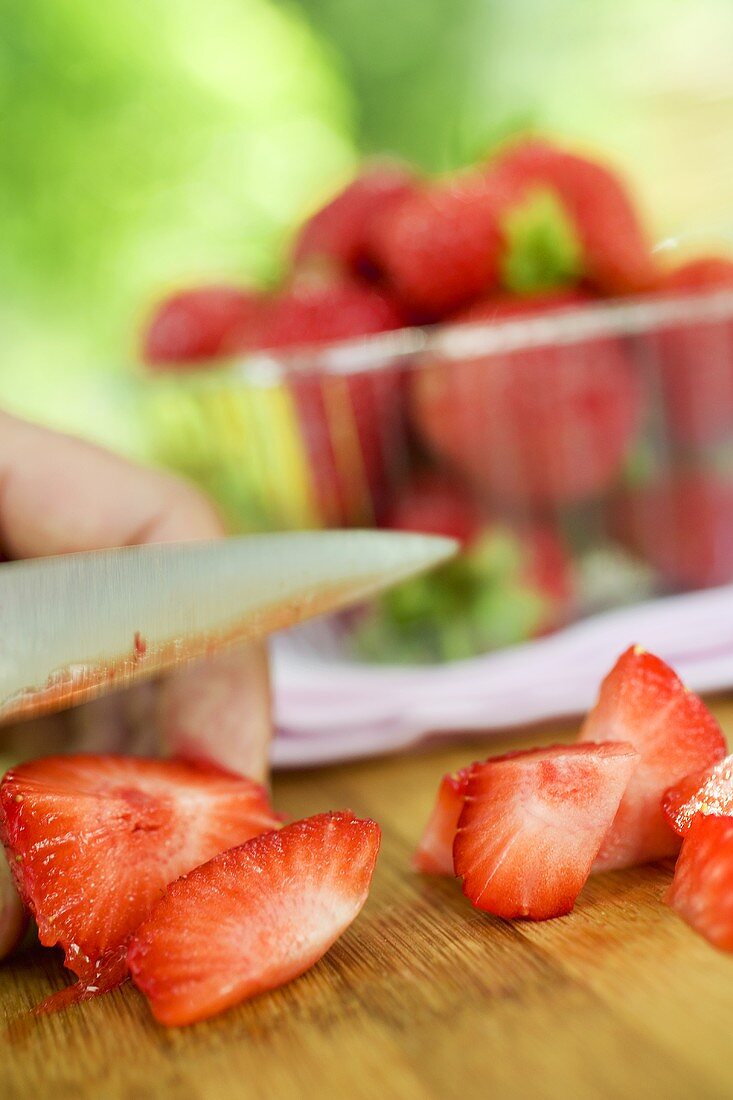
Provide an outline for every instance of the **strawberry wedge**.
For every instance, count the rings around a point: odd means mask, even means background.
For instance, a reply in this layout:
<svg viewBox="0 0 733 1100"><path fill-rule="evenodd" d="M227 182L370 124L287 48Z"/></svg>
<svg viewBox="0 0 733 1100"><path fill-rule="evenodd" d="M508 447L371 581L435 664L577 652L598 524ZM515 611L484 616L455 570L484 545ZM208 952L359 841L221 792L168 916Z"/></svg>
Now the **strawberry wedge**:
<svg viewBox="0 0 733 1100"><path fill-rule="evenodd" d="M699 814L694 817L686 834L676 866L673 881L665 900L694 929L715 946L726 951L733 951L733 817Z"/></svg>
<svg viewBox="0 0 733 1100"><path fill-rule="evenodd" d="M366 901L380 843L380 830L373 821L359 819L349 812L321 814L266 834L222 854L172 884L132 938L127 959L134 982L147 997L156 1020L168 1026L180 1026L206 1019L244 1000L293 980L316 963L357 916Z"/></svg>
<svg viewBox="0 0 733 1100"><path fill-rule="evenodd" d="M581 731L580 742L626 741L633 745L640 755L640 761L623 796L617 815L594 864L594 872L627 867L673 855L679 850L680 840L665 819L660 802L665 791L691 773L715 764L725 755L725 741L719 725L701 700L686 688L674 671L660 659L636 645L624 653L602 683L597 703L588 715Z"/></svg>
<svg viewBox="0 0 733 1100"><path fill-rule="evenodd" d="M629 744L604 743L553 747L508 754L471 767L466 785L465 798L453 847L455 873L463 879L464 892L477 908L505 918L547 919L569 913L590 872L595 857L617 811L622 795L638 762L638 755Z"/></svg>
<svg viewBox="0 0 733 1100"><path fill-rule="evenodd" d="M128 939L172 880L222 851L278 825L263 788L252 781L211 768L203 769L179 762L96 755L69 755L36 760L11 769L0 784L0 828L20 894L36 919L41 943L63 947L66 966L76 974L80 983L44 1007L55 1007L114 987L127 976L126 953Z"/></svg>
<svg viewBox="0 0 733 1100"><path fill-rule="evenodd" d="M662 810L670 826L678 835L683 836L688 832L693 819L698 813L728 816L733 816L733 755L725 758L713 766L694 773L686 777L680 782L666 791L662 799Z"/></svg>
<svg viewBox="0 0 733 1100"><path fill-rule="evenodd" d="M470 769L466 768L457 772L455 776L447 774L442 778L434 806L413 859L413 867L422 873L442 875L454 875L453 858L453 843L463 805L464 797Z"/></svg>

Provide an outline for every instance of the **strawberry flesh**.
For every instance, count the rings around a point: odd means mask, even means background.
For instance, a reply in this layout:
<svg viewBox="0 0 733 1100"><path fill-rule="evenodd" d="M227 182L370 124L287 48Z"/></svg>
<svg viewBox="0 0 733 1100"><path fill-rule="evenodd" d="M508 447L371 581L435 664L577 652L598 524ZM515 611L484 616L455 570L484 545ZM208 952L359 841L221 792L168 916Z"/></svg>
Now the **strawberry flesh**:
<svg viewBox="0 0 733 1100"><path fill-rule="evenodd" d="M470 769L466 768L459 771L454 775L447 774L442 778L438 791L436 801L413 858L413 865L416 870L429 874L446 875L454 875L453 858L453 844L461 812Z"/></svg>
<svg viewBox="0 0 733 1100"><path fill-rule="evenodd" d="M635 645L624 653L602 683L597 703L588 715L581 731L581 742L627 741L638 751L640 759L594 865L595 872L623 868L673 855L679 850L680 839L669 825L662 810L661 800L665 791L695 770L711 766L725 755L725 742L718 723L700 699L686 688L674 671L664 661Z"/></svg>
<svg viewBox="0 0 733 1100"><path fill-rule="evenodd" d="M133 980L149 1000L155 1019L168 1026L180 1026L208 1018L242 1001L294 979L316 963L357 916L366 900L380 844L380 828L372 821L358 819L348 812L318 815L264 835L221 854L174 883L133 936L127 957Z"/></svg>
<svg viewBox="0 0 733 1100"><path fill-rule="evenodd" d="M639 759L632 746L618 742L554 747L510 754L472 765L466 784L465 799L453 848L455 873L463 879L464 892L476 907L501 917L541 920L569 913L589 874L596 855Z"/></svg>
<svg viewBox="0 0 733 1100"><path fill-rule="evenodd" d="M666 897L667 903L696 931L716 947L725 951L733 951L733 818L702 813L695 816L686 835L676 864L674 878Z"/></svg>
<svg viewBox="0 0 733 1100"><path fill-rule="evenodd" d="M214 768L197 768L185 763L110 756L72 755L37 759L9 770L0 786L1 833L20 894L36 919L41 944L62 946L66 965L80 980L71 997L78 999L109 989L124 979L127 971L125 957L128 938L159 898L168 883L220 852L278 825L262 786Z"/></svg>
<svg viewBox="0 0 733 1100"><path fill-rule="evenodd" d="M712 767L703 769L686 777L680 782L666 791L662 800L662 809L670 825L680 836L684 836L689 830L695 816L699 814L708 814L724 816L733 816L733 756L728 756Z"/></svg>

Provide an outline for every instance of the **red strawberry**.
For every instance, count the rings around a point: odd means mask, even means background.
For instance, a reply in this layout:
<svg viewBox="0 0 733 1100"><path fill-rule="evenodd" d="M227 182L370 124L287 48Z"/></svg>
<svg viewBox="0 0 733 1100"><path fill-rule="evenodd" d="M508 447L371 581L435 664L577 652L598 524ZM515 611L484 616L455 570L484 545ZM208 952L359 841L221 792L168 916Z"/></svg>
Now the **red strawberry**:
<svg viewBox="0 0 733 1100"><path fill-rule="evenodd" d="M109 756L73 755L38 759L11 769L0 784L1 831L21 896L37 920L40 942L48 946L59 944L65 952L65 963L80 979L72 997L79 999L113 987L126 976L126 941L171 881L225 849L277 826L264 789L254 782L214 769L199 769L184 763Z"/></svg>
<svg viewBox="0 0 733 1100"><path fill-rule="evenodd" d="M315 964L353 921L366 901L379 848L380 830L373 821L357 819L349 812L316 815L223 853L172 884L132 939L127 957L133 980L147 997L157 1021L169 1026L180 1026L208 1018L244 1000L293 980Z"/></svg>
<svg viewBox="0 0 733 1100"><path fill-rule="evenodd" d="M22 939L28 923L27 915L14 883L12 873L4 854L0 850L0 960L10 953Z"/></svg>
<svg viewBox="0 0 733 1100"><path fill-rule="evenodd" d="M618 474L640 422L641 392L635 372L617 339L599 338L578 343L551 344L457 361L449 359L427 362L413 375L412 411L418 429L432 449L475 483L488 497L513 506L570 503L587 499L606 490ZM480 303L455 320L488 323L540 316L582 304L588 299L576 292L530 299Z"/></svg>
<svg viewBox="0 0 733 1100"><path fill-rule="evenodd" d="M694 471L680 473L627 490L616 503L614 521L618 537L631 549L654 567L668 584L687 589L725 584L733 578L733 482L709 472Z"/></svg>
<svg viewBox="0 0 733 1100"><path fill-rule="evenodd" d="M424 873L453 875L453 844L463 804L470 768L459 770L455 776L448 774L443 776L439 787L436 801L413 859L414 868Z"/></svg>
<svg viewBox="0 0 733 1100"><path fill-rule="evenodd" d="M351 524L371 521L381 508L389 486L389 479L404 434L402 415L402 379L396 370L384 369L345 374L330 374L317 371L317 360L313 370L290 375L290 385L314 483L319 512L325 524ZM378 291L354 281L301 279L291 288L262 301L260 311L234 334L229 344L237 351L282 350L311 347L401 327L404 319L391 300Z"/></svg>
<svg viewBox="0 0 733 1100"><path fill-rule="evenodd" d="M396 295L409 307L427 319L437 319L497 286L502 243L498 220L504 201L504 191L494 183L475 174L420 188L378 219L374 227L374 253Z"/></svg>
<svg viewBox="0 0 733 1100"><path fill-rule="evenodd" d="M660 379L666 405L667 423L675 438L684 444L700 445L724 439L733 433L733 318L674 325L652 335L654 350L660 361ZM716 257L708 257L689 262L668 273L660 284L663 291L686 296L733 290L733 261Z"/></svg>
<svg viewBox="0 0 733 1100"><path fill-rule="evenodd" d="M245 322L257 309L257 297L250 292L227 286L211 286L195 288L174 294L159 304L148 324L143 341L143 357L149 365L161 368L213 359L224 353L226 344L235 328Z"/></svg>
<svg viewBox="0 0 733 1100"><path fill-rule="evenodd" d="M733 817L699 814L694 818L684 840L681 852L676 864L674 878L665 900L691 927L719 949L733 952Z"/></svg>
<svg viewBox="0 0 733 1100"><path fill-rule="evenodd" d="M463 891L478 908L505 918L546 919L571 912L639 758L629 744L609 744L556 746L501 756L471 767L466 785L465 798L453 847L455 873L463 879Z"/></svg>
<svg viewBox="0 0 733 1100"><path fill-rule="evenodd" d="M387 528L396 530L441 535L453 538L465 545L471 544L480 534L485 521L477 501L448 476L433 472L426 472L415 477L401 492L387 514L383 525Z"/></svg>
<svg viewBox="0 0 733 1100"><path fill-rule="evenodd" d="M550 526L539 524L515 524L485 516L478 502L459 484L443 474L423 473L405 487L386 516L386 527L452 536L463 543L463 554L428 576L415 578L384 594L359 621L356 642L361 654L371 660L423 661L456 660L535 637L567 620L576 588L572 562L559 536Z"/></svg>
<svg viewBox="0 0 733 1100"><path fill-rule="evenodd" d="M654 285L656 273L650 249L638 216L626 190L617 177L604 165L555 146L546 141L529 138L508 147L490 166L491 173L519 199L540 188L549 188L560 198L582 244L586 279L606 295L640 292Z"/></svg>
<svg viewBox="0 0 733 1100"><path fill-rule="evenodd" d="M698 814L710 814L722 816L733 816L733 756L728 756L713 766L696 772L686 777L677 784L666 791L662 800L662 808L669 825L682 837L688 832L693 819Z"/></svg>
<svg viewBox="0 0 733 1100"><path fill-rule="evenodd" d="M413 174L399 163L379 162L367 166L354 180L306 221L296 238L293 253L293 265L299 269L324 260L349 273L368 276L374 273L374 262L371 252L371 233L375 218L392 208L413 191L415 184Z"/></svg>
<svg viewBox="0 0 733 1100"><path fill-rule="evenodd" d="M721 759L725 751L725 743L719 725L700 699L687 689L672 669L661 660L635 645L624 653L603 681L597 702L585 720L580 737L583 742L627 741L639 752L640 760L623 797L617 814L595 862L594 870L603 871L631 866L676 854L680 840L668 825L661 808L661 799L667 789L695 770L709 766Z"/></svg>

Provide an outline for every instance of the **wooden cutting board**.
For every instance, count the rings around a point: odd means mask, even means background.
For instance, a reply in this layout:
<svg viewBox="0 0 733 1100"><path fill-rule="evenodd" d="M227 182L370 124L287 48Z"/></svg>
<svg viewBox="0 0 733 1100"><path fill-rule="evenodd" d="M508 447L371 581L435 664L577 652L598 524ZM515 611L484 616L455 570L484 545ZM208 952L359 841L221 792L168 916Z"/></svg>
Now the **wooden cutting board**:
<svg viewBox="0 0 733 1100"><path fill-rule="evenodd" d="M291 816L344 807L377 819L383 828L383 845L370 900L356 923L320 964L296 982L204 1024L169 1032L155 1025L142 998L131 986L49 1018L30 1018L28 1009L63 983L63 969L54 953L31 947L0 968L0 1016L6 1019L0 1042L0 1099L5 1100L146 1100L248 1100L316 1097L373 1100L471 1098L628 1098L658 1096L668 1100L716 1100L733 1095L733 959L715 951L693 933L660 901L672 872L663 864L598 877L589 883L571 916L539 924L503 922L471 910L455 881L424 878L410 870L409 860L442 773L488 753L486 742L468 741L417 756L388 759L280 776L275 781L276 804ZM570 738L572 729L558 729L494 742L495 750ZM733 701L713 705L728 731L733 731Z"/></svg>

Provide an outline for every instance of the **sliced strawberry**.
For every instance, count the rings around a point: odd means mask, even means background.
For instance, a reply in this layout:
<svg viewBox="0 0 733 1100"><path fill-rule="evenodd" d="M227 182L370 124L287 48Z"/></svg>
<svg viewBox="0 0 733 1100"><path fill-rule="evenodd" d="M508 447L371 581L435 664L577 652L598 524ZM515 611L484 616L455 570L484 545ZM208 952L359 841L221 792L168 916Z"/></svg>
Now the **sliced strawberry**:
<svg viewBox="0 0 733 1100"><path fill-rule="evenodd" d="M144 335L143 357L149 365L161 368L213 359L225 352L226 344L235 328L255 314L259 308L257 296L251 292L228 286L205 286L179 292L162 301L155 310Z"/></svg>
<svg viewBox="0 0 733 1100"><path fill-rule="evenodd" d="M723 816L733 816L733 755L725 758L711 767L700 770L686 777L680 782L666 791L662 800L662 808L668 822L675 832L682 836L688 832L695 816L699 814L709 814Z"/></svg>
<svg viewBox="0 0 733 1100"><path fill-rule="evenodd" d="M294 979L316 963L356 917L366 901L380 843L380 830L373 821L356 819L349 811L318 815L270 833L221 854L171 885L162 899L132 937L127 959L133 980L149 1000L155 1018L167 1026L180 1026L208 1018L246 999Z"/></svg>
<svg viewBox="0 0 733 1100"><path fill-rule="evenodd" d="M11 870L3 852L0 850L0 960L10 953L21 940L28 924L28 917L15 885Z"/></svg>
<svg viewBox="0 0 733 1100"><path fill-rule="evenodd" d="M725 742L718 723L700 699L686 688L674 671L663 660L634 645L623 654L602 683L597 702L585 720L580 737L585 742L627 741L639 752L640 760L623 797L617 814L594 864L595 872L631 866L675 854L679 848L679 838L667 823L661 807L661 799L666 790L694 771L718 762L725 754Z"/></svg>
<svg viewBox="0 0 733 1100"><path fill-rule="evenodd" d="M714 946L724 951L733 951L733 817L699 814L694 818L686 835L676 864L674 878L666 897L667 903L694 929Z"/></svg>
<svg viewBox="0 0 733 1100"><path fill-rule="evenodd" d="M384 161L367 165L354 180L307 220L298 233L293 250L293 262L296 269L325 262L352 274L371 276L375 268L371 245L371 233L375 218L392 208L413 191L415 184L413 174L399 163Z"/></svg>
<svg viewBox="0 0 733 1100"><path fill-rule="evenodd" d="M172 880L225 849L277 826L264 789L254 782L212 768L204 769L182 763L110 756L73 755L38 759L11 769L0 784L1 831L21 896L36 918L41 944L62 946L66 965L79 977L76 999L117 985L126 975L125 953L128 938Z"/></svg>
<svg viewBox="0 0 733 1100"><path fill-rule="evenodd" d="M453 860L453 843L461 812L470 769L466 768L458 771L456 775L444 774L439 787L436 801L413 859L413 866L419 871L430 874L454 875Z"/></svg>
<svg viewBox="0 0 733 1100"><path fill-rule="evenodd" d="M455 873L463 879L463 890L476 907L502 917L541 920L569 913L590 872L593 861L618 808L622 796L639 759L630 744L608 744L559 746L509 754L472 766L466 785L465 798L453 847Z"/></svg>
<svg viewBox="0 0 733 1100"><path fill-rule="evenodd" d="M492 501L515 508L582 501L607 490L619 473L641 421L642 394L636 372L618 340L606 337L559 345L549 336L547 344L463 359L431 359L412 375L411 408L416 428L433 452L467 478ZM567 292L524 299L485 300L455 316L457 322L489 324L539 317L579 307L591 300L585 293Z"/></svg>

